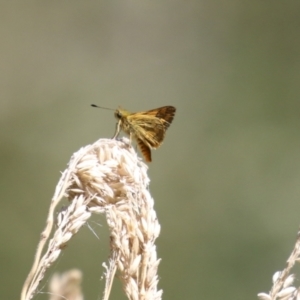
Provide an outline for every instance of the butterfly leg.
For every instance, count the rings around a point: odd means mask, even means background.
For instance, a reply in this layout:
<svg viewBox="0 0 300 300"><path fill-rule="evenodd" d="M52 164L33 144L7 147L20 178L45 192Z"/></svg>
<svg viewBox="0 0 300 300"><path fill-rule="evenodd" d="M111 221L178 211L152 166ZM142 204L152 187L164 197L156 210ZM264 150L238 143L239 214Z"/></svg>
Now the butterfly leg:
<svg viewBox="0 0 300 300"><path fill-rule="evenodd" d="M116 128L114 136L113 135L112 139L116 139L120 131L120 121L116 123Z"/></svg>
<svg viewBox="0 0 300 300"><path fill-rule="evenodd" d="M132 142L134 138L134 137L133 133L130 133L129 138L129 145L132 146ZM137 143L134 148L135 148L136 152L137 150Z"/></svg>
<svg viewBox="0 0 300 300"><path fill-rule="evenodd" d="M133 134L131 132L129 136L129 140L130 146L132 144L133 136Z"/></svg>

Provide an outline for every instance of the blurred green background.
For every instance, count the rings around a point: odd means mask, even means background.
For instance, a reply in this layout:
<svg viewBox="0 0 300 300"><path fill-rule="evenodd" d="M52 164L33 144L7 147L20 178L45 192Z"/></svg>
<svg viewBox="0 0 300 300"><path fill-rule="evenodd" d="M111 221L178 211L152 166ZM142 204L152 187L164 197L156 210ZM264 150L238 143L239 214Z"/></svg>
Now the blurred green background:
<svg viewBox="0 0 300 300"><path fill-rule="evenodd" d="M255 299L258 292L270 290L272 273L283 268L295 242L300 219L300 1L179 1L173 0L155 1L19 1L3 1L0 5L1 70L0 77L1 202L0 299L19 299L20 290L31 266L39 236L44 227L48 208L55 187L73 152L101 137L112 137L115 127L113 112L97 110L90 107L91 103L113 108L120 106L131 111L147 110L166 105L177 106L177 114L162 147L153 153L153 163L149 164L150 187L162 229L157 244L159 257L163 259L159 268L160 288L164 290L163 299ZM100 280L103 270L101 265L108 257L108 239L105 219L98 216L89 223L99 236L99 241L86 226L71 241L54 267L47 273L39 294L34 299L45 299L49 277L55 272L78 266L84 273L83 289L86 299L101 299L104 283ZM118 278L114 285L112 299L125 299Z"/></svg>

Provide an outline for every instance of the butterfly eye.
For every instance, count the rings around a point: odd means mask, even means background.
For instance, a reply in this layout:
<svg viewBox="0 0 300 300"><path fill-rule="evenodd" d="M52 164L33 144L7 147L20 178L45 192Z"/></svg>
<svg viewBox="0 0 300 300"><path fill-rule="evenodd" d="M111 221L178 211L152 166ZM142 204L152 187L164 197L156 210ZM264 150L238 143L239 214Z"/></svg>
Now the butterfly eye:
<svg viewBox="0 0 300 300"><path fill-rule="evenodd" d="M115 113L115 117L118 119L121 119L122 117L122 115L120 111L118 109Z"/></svg>

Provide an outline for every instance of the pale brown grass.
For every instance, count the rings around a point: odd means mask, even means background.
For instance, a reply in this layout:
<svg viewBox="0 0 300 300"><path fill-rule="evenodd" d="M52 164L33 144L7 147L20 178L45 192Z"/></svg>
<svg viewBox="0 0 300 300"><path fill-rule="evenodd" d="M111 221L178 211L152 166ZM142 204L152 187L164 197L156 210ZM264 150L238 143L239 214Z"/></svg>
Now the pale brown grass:
<svg viewBox="0 0 300 300"><path fill-rule="evenodd" d="M296 263L300 261L300 231L298 231L297 239L293 250L290 256L287 261L286 266L282 271L278 271L274 274L272 279L273 285L269 293L259 293L257 297L261 300L300 300L300 286L296 287L294 283L295 283L296 275L291 273L293 268Z"/></svg>
<svg viewBox="0 0 300 300"><path fill-rule="evenodd" d="M117 270L122 281L124 290L128 299L149 300L161 300L162 291L157 289L158 280L157 271L160 260L157 258L155 241L159 234L160 228L154 208L154 202L148 190L149 180L147 173L147 167L128 143L128 138L121 141L106 139L101 139L93 144L82 148L72 156L67 168L63 173L56 187L50 206L46 226L41 235L41 239L38 245L34 262L31 270L24 284L20 300L30 300L36 292L39 284L48 268L55 262L69 241L89 219L92 214L105 214L110 232L110 245L111 253L109 261L105 266L105 275L106 281L103 300L109 299L110 292L115 274ZM58 205L64 197L69 198L69 205L58 213L56 228L51 236L54 222L54 212ZM47 250L44 249L48 241ZM58 288L55 293L60 293Z"/></svg>

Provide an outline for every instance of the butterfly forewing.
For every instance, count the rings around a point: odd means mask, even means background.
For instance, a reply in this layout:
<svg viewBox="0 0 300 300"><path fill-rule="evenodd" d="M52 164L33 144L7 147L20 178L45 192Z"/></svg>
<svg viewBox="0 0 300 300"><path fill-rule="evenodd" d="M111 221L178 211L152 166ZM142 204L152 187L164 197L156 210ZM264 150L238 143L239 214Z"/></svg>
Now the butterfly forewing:
<svg viewBox="0 0 300 300"><path fill-rule="evenodd" d="M130 114L123 114L120 125L123 130L128 134L136 139L140 149L146 161L151 162L151 148L155 149L159 147L163 141L167 129L170 125L173 120L176 110L176 108L169 106L165 106L163 107L143 112L134 113Z"/></svg>
<svg viewBox="0 0 300 300"><path fill-rule="evenodd" d="M149 147L153 148L157 148L162 142L164 138L165 134L165 128L161 120L159 119L148 118L144 118L144 119L137 123L136 125L139 129L134 131L135 133L136 138L140 139L146 143Z"/></svg>
<svg viewBox="0 0 300 300"><path fill-rule="evenodd" d="M139 130L132 130L136 133L135 135L139 138L143 140L143 136L146 139L150 147L156 148L160 145L164 138L165 132L170 125L174 117L177 108L170 106L165 106L163 107L139 113L135 113L128 116L128 120L132 122L133 126Z"/></svg>
<svg viewBox="0 0 300 300"><path fill-rule="evenodd" d="M166 126L169 126L173 120L176 110L176 108L171 106L166 106L159 108L157 113L156 116L158 118L164 119L167 123L164 124L169 124Z"/></svg>
<svg viewBox="0 0 300 300"><path fill-rule="evenodd" d="M176 110L176 108L172 106L166 106L143 112L137 114L141 114L150 116L155 117L161 119L163 119L169 123L169 125L170 125L174 117Z"/></svg>

